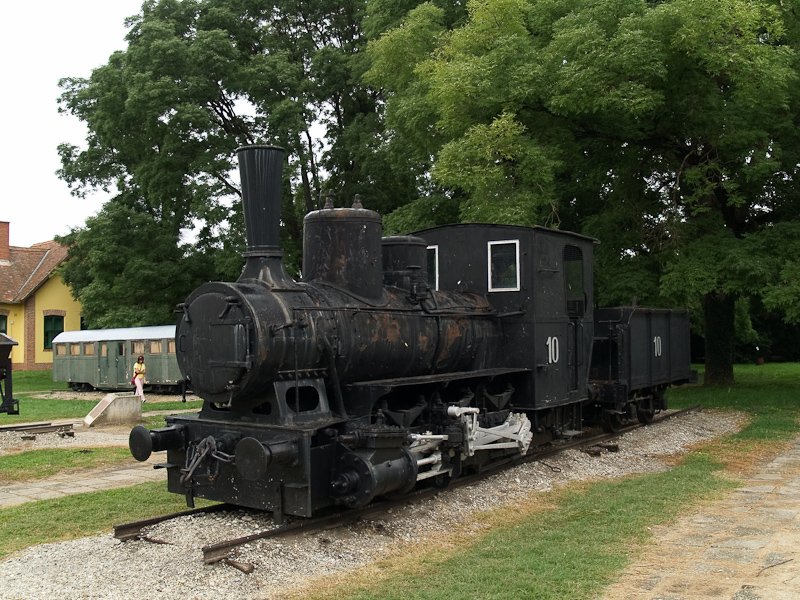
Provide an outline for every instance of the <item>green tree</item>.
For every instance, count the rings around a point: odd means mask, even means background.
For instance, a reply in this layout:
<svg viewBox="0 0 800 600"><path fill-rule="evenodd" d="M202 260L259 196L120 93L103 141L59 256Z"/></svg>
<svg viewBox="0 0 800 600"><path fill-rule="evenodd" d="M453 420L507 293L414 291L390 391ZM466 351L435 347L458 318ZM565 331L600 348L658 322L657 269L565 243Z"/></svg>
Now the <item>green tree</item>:
<svg viewBox="0 0 800 600"><path fill-rule="evenodd" d="M798 155L797 125L798 54L797 15L791 3L736 0L673 0L655 3L642 0L474 0L468 3L468 19L454 28L446 26L442 9L426 3L411 10L402 24L371 43L369 81L384 86L387 96L387 124L394 126L397 137L427 135L426 153L433 157L430 175L459 199L460 216L524 224L547 223L595 235L602 240L597 259L599 298L607 302L669 302L677 300L703 308L708 382L732 381L733 337L736 300L757 296L796 320L793 276L797 273L796 234ZM785 249L779 252L768 242L781 235Z"/></svg>
<svg viewBox="0 0 800 600"><path fill-rule="evenodd" d="M117 201L108 203L96 216L88 218L85 229L76 230L58 240L69 247L69 259L61 266L61 275L72 290L80 290L78 297L82 302L85 320L94 328L150 325L174 322L173 311L175 300L194 279L172 232L149 215Z"/></svg>
<svg viewBox="0 0 800 600"><path fill-rule="evenodd" d="M244 246L234 149L246 143L273 143L285 147L289 156L282 228L289 263L297 266L303 214L318 207L322 192L335 192L339 204L349 204L358 192L368 207L387 213L414 196L414 178L391 167L395 159L382 146L382 124L376 109L380 96L360 81L364 68L363 3L356 0L325 0L318 2L231 0L145 0L140 13L130 18L127 49L115 53L88 78L62 79L61 110L79 118L89 127L85 148L61 145L62 177L78 195L100 188L121 192L110 203L123 203L128 211L146 216L177 243L186 227L198 226L196 246L183 248L184 260L207 261L209 276L236 277L242 263L238 257ZM75 244L92 237L91 229L109 227L109 220L98 218L66 239ZM81 293L86 280L75 277L75 291L84 303L109 299ZM114 304L86 307L101 322L101 315L116 313ZM188 289L176 289L172 304L183 299ZM132 294L118 294L117 302L127 303ZM96 232L104 238L114 233ZM147 281L129 285L151 285Z"/></svg>

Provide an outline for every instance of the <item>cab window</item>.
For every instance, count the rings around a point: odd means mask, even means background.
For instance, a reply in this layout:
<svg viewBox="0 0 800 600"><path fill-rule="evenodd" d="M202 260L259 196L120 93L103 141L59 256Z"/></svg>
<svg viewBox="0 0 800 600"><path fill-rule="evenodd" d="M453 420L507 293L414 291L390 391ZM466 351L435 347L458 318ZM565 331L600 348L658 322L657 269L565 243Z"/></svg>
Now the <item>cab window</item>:
<svg viewBox="0 0 800 600"><path fill-rule="evenodd" d="M520 283L519 240L488 241L488 291L492 292L509 291L520 291Z"/></svg>

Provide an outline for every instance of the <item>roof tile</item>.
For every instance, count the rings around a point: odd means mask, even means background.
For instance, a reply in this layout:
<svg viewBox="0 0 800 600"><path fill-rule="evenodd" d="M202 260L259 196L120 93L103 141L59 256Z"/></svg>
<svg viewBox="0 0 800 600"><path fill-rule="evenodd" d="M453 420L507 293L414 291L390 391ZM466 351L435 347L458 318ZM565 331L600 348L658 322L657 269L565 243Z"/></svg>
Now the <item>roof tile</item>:
<svg viewBox="0 0 800 600"><path fill-rule="evenodd" d="M36 244L28 248L10 246L10 260L0 262L0 302L9 303L21 303L33 294L50 277L57 266L67 258L67 249L53 240Z"/></svg>

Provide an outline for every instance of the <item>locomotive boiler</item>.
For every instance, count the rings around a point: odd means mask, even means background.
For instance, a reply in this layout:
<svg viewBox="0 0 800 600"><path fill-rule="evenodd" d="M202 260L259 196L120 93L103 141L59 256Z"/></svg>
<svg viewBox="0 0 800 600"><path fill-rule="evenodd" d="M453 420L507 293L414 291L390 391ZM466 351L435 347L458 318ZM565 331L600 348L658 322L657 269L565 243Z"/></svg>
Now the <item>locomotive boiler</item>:
<svg viewBox="0 0 800 600"><path fill-rule="evenodd" d="M204 404L199 414L167 416L167 427L151 431L139 425L130 434L130 449L137 460L146 460L153 451L165 451L169 491L185 495L190 506L196 496L274 512L276 521L287 515L308 516L328 506L361 507L380 495L405 493L425 479L442 486L465 469L474 469L501 456L527 453L531 445L581 432L585 419L594 415L620 417L639 405L646 410L663 408L663 387L685 379L684 370L670 371L665 381L649 382L589 381L595 326L592 307L592 239L568 232L503 225L469 224L435 228L412 235L381 238L381 217L356 200L350 208L327 207L305 215L301 282L285 273L279 242L283 150L269 146L245 146L238 151L247 242L243 272L236 282L213 282L200 286L180 305L175 344L179 366ZM676 365L688 367L688 355L673 357L669 337L658 350ZM608 337L624 328L620 323L608 327Z"/></svg>

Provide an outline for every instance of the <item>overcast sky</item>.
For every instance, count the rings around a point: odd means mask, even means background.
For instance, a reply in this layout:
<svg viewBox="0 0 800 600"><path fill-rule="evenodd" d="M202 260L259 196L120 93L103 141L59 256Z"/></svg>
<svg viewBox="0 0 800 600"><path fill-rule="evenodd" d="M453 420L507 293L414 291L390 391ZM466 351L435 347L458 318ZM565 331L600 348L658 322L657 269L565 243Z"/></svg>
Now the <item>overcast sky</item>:
<svg viewBox="0 0 800 600"><path fill-rule="evenodd" d="M59 78L73 76L88 77L93 69L106 63L110 53L126 48L124 19L139 12L142 0L41 0L37 2L5 2L0 21L0 56L3 86L0 96L0 221L10 221L10 244L17 246L29 246L69 232L70 227L82 225L87 217L96 214L106 197L98 194L84 199L71 196L67 185L54 174L60 166L57 150L58 143L67 142L83 146L86 131L80 121L58 113Z"/></svg>

